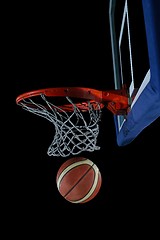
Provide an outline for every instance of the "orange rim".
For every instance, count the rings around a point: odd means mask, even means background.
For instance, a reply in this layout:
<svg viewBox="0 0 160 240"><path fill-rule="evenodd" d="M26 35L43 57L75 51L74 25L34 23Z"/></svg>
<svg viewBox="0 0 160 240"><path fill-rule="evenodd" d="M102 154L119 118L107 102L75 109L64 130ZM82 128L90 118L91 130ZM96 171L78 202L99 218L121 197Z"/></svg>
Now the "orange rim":
<svg viewBox="0 0 160 240"><path fill-rule="evenodd" d="M81 101L78 103L74 103L78 108L84 111L88 111L89 109L88 105L88 101L91 103L92 107L96 110L98 110L98 108L103 108L104 106L104 104L102 102L102 91L97 90L89 88L71 87L67 88L63 87L58 87L60 88L48 88L30 91L22 94L17 97L16 99L16 103L19 105L21 105L21 103L23 100L32 98L37 96L44 95L48 97L70 97L79 99L83 99L83 101ZM72 104L65 104L58 107L66 111L73 111L73 107ZM97 102L100 103L98 107ZM33 104L29 104L31 108L32 105Z"/></svg>

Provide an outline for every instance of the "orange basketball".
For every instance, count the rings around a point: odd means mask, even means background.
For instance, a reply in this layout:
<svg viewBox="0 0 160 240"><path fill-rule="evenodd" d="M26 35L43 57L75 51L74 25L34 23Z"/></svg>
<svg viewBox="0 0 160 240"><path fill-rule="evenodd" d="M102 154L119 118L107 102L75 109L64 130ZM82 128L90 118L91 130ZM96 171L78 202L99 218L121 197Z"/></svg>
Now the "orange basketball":
<svg viewBox="0 0 160 240"><path fill-rule="evenodd" d="M89 201L95 197L98 193L100 189L102 181L101 174L97 166L90 160L86 158L82 157L73 157L62 164L57 173L56 179L57 187L61 195L68 201L74 203L85 203Z"/></svg>

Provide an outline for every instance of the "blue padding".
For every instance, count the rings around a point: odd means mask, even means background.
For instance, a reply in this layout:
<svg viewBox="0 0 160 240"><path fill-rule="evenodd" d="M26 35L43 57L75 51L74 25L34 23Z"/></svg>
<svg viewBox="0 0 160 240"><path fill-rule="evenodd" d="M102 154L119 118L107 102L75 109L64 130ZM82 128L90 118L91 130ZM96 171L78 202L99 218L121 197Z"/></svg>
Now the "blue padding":
<svg viewBox="0 0 160 240"><path fill-rule="evenodd" d="M151 77L150 81L133 107L131 112L129 113L121 131L117 134L117 143L120 147L128 144L134 140L142 130L148 126L160 116L160 0L142 0L143 5L144 17L146 29L147 42L148 46L148 51Z"/></svg>
<svg viewBox="0 0 160 240"><path fill-rule="evenodd" d="M117 137L117 143L119 146L123 146L128 144L135 139L140 132L146 127L149 125L160 116L160 93L152 87L152 85L150 81L147 86L133 107L131 112L128 114L127 119L124 124L122 129L119 133Z"/></svg>
<svg viewBox="0 0 160 240"><path fill-rule="evenodd" d="M144 0L142 1L143 5L144 17L145 22L147 39L148 49L149 60L150 64L150 68L152 75L154 78L150 79L152 80L152 86L159 89L160 91L160 1L158 0Z"/></svg>

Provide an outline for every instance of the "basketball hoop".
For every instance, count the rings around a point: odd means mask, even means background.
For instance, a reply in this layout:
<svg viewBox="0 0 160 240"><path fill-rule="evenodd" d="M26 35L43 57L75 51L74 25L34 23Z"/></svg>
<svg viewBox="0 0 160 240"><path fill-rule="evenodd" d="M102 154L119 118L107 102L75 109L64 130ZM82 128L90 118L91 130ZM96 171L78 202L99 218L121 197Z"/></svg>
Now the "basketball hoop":
<svg viewBox="0 0 160 240"><path fill-rule="evenodd" d="M71 87L69 88L49 88L37 90L29 92L19 95L16 99L16 103L26 110L44 118L53 123L55 129L55 133L54 138L48 149L47 154L50 156L58 156L67 157L70 155L77 155L83 151L87 151L92 152L101 148L97 144L97 139L99 132L99 123L101 119L102 108L104 108L107 102L107 108L115 114L125 114L129 106L128 102L128 98L126 92L119 90L109 91L105 92L93 89L85 88L81 88ZM52 103L54 98L54 104Z"/></svg>

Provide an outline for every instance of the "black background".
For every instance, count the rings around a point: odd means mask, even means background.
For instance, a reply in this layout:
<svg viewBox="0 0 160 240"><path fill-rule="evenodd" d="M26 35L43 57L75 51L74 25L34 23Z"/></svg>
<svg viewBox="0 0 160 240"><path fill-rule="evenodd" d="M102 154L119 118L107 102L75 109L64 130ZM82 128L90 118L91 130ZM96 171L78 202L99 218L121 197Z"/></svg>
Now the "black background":
<svg viewBox="0 0 160 240"><path fill-rule="evenodd" d="M8 140L11 145L11 156L8 163L9 186L8 190L9 196L7 200L10 206L11 222L16 217L17 224L21 224L28 219L29 223L44 223L51 219L51 223L59 217L64 225L68 220L68 216L78 219L80 214L84 216L84 221L88 219L93 220L92 215L96 214L107 221L114 217L119 220L122 216L129 220L133 217L138 219L156 211L159 185L159 173L158 169L159 155L159 143L160 123L159 119L146 128L132 143L124 147L117 147L113 116L106 108L103 113L98 140L101 150L90 153L85 152L80 155L89 158L100 168L102 176L102 186L98 195L91 201L85 204L72 204L63 199L57 190L55 178L60 165L69 158L51 157L47 156L47 150L54 136L54 128L49 122L23 110L15 102L16 97L23 92L44 87L69 86L81 86L100 89L113 89L114 87L111 51L108 15L108 1L78 1L74 2L68 1L62 3L57 1L51 4L43 3L34 4L30 3L11 6L11 13L8 30L9 34L8 43L11 81L9 81L11 93L11 100L9 114L11 120L9 124L9 136Z"/></svg>

